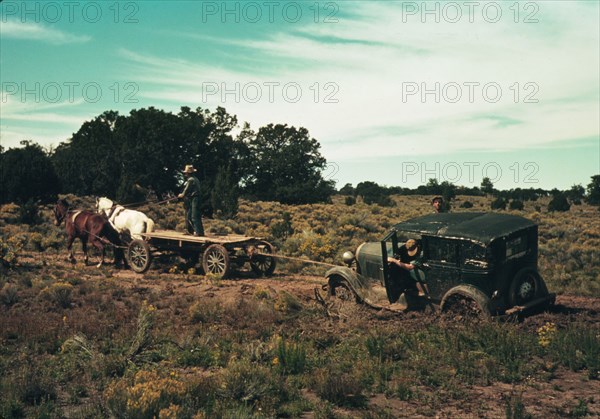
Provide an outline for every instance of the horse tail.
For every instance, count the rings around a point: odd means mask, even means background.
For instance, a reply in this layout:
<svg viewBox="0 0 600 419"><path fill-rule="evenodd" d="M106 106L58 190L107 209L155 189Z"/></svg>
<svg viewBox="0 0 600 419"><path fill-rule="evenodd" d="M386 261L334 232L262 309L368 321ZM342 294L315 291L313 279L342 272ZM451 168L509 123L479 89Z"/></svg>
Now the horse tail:
<svg viewBox="0 0 600 419"><path fill-rule="evenodd" d="M155 224L153 220L151 218L147 218L146 222L145 223L145 231L146 233L150 233L153 231L154 231Z"/></svg>

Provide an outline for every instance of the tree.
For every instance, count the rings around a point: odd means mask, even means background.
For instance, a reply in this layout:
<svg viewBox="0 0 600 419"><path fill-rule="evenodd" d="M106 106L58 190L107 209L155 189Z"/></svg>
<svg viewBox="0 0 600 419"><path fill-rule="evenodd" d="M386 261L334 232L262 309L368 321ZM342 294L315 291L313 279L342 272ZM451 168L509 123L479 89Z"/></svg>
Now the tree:
<svg viewBox="0 0 600 419"><path fill-rule="evenodd" d="M585 188L580 184L576 184L578 185L573 185L566 193L568 199L573 202L577 201L581 201L584 198L585 194Z"/></svg>
<svg viewBox="0 0 600 419"><path fill-rule="evenodd" d="M93 194L113 197L119 184L121 173L121 148L115 134L115 130L122 119L117 112L107 111L90 121L84 122L78 131L66 142L59 145L51 156L56 172L62 183L61 191L81 195L89 195Z"/></svg>
<svg viewBox="0 0 600 419"><path fill-rule="evenodd" d="M600 205L600 175L595 175L591 177L592 181L588 184L587 189L587 203L591 205Z"/></svg>
<svg viewBox="0 0 600 419"><path fill-rule="evenodd" d="M230 219L236 215L238 210L238 203L239 191L237 182L234 179L231 165L226 168L222 167L217 174L214 187L211 193L211 202L214 213L219 217Z"/></svg>
<svg viewBox="0 0 600 419"><path fill-rule="evenodd" d="M261 200L273 200L289 204L298 204L328 201L334 190L334 182L323 179L322 172L326 166L326 159L319 153L320 145L315 139L310 137L308 130L279 124L275 125L270 124L259 129L256 135L246 139L249 151L249 164L246 165L249 175L246 180L245 192Z"/></svg>
<svg viewBox="0 0 600 419"><path fill-rule="evenodd" d="M21 141L22 148L12 148L5 151L0 149L0 158L2 191L0 199L1 203L14 202L22 204L39 200L46 203L56 199L60 184L50 158L40 145L25 141Z"/></svg>
<svg viewBox="0 0 600 419"><path fill-rule="evenodd" d="M354 195L355 191L351 183L346 183L338 192L339 194L344 195Z"/></svg>
<svg viewBox="0 0 600 419"><path fill-rule="evenodd" d="M389 196L386 189L374 182L370 181L366 181L358 184L355 191L357 196L361 196L363 198L363 202L367 204L377 204L383 206L393 206L394 203Z"/></svg>
<svg viewBox="0 0 600 419"><path fill-rule="evenodd" d="M485 193L486 194L492 194L494 193L494 189L493 184L490 179L489 177L484 177L482 180L480 187L481 191Z"/></svg>
<svg viewBox="0 0 600 419"><path fill-rule="evenodd" d="M553 196L552 200L548 203L548 211L552 212L556 211L563 212L569 211L570 205L567 198L565 194L555 189L551 192Z"/></svg>
<svg viewBox="0 0 600 419"><path fill-rule="evenodd" d="M425 186L428 194L437 195L441 195L443 191L437 179L438 178L430 178Z"/></svg>
<svg viewBox="0 0 600 419"><path fill-rule="evenodd" d="M451 203L452 199L456 197L456 186L451 183L447 181L443 181L440 186L442 192L442 196L444 204L444 212L447 212L451 210Z"/></svg>

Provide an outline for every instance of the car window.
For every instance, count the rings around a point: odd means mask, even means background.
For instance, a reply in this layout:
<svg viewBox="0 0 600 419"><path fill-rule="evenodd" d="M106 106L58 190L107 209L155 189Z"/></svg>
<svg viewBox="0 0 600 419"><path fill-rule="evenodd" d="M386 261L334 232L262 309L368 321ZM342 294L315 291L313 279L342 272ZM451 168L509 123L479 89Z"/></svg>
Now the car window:
<svg viewBox="0 0 600 419"><path fill-rule="evenodd" d="M478 244L469 242L466 242L461 244L461 264L466 267L483 268L488 268L488 261L486 255L486 248Z"/></svg>
<svg viewBox="0 0 600 419"><path fill-rule="evenodd" d="M521 235L511 239L506 242L506 259L509 259L519 257L525 254L527 250L527 235Z"/></svg>
<svg viewBox="0 0 600 419"><path fill-rule="evenodd" d="M439 261L437 262L456 264L458 261L457 253L458 247L457 241L453 240L444 239L436 238L429 238L427 241L427 259L431 261Z"/></svg>

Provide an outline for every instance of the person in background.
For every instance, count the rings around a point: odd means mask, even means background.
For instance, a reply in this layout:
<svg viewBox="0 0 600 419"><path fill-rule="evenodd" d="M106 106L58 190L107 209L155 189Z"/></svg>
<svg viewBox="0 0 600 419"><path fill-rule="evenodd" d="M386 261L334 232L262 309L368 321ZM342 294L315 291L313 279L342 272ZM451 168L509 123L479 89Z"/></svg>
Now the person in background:
<svg viewBox="0 0 600 419"><path fill-rule="evenodd" d="M184 207L186 211L186 228L189 233L195 236L204 236L204 230L201 218L200 199L201 190L198 178L192 175L197 171L192 165L186 165L183 173L185 178L184 189L178 196L178 198L184 198Z"/></svg>
<svg viewBox="0 0 600 419"><path fill-rule="evenodd" d="M431 204L434 210L434 213L441 213L446 212L446 210L443 199L441 196L437 196L432 199Z"/></svg>

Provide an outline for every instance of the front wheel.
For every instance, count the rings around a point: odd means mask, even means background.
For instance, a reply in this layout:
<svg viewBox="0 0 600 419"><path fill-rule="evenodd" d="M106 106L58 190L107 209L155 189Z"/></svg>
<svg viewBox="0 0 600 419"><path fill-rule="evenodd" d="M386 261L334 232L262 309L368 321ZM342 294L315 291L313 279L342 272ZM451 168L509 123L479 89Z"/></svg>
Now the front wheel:
<svg viewBox="0 0 600 419"><path fill-rule="evenodd" d="M487 318L492 314L490 308L490 300L481 290L473 286L464 284L454 287L445 294L441 301L440 308L443 313L449 313L456 318L467 319L476 319Z"/></svg>
<svg viewBox="0 0 600 419"><path fill-rule="evenodd" d="M202 258L203 267L205 274L211 274L221 279L227 277L230 271L231 265L228 251L222 245L216 244L211 244L205 251Z"/></svg>
<svg viewBox="0 0 600 419"><path fill-rule="evenodd" d="M151 255L150 248L147 242L139 239L134 239L129 245L126 253L128 262L132 270L137 273L143 273L147 271L150 266L151 262Z"/></svg>
<svg viewBox="0 0 600 419"><path fill-rule="evenodd" d="M327 286L327 294L330 299L337 299L343 301L357 301L356 297L354 293L345 279L337 275L333 275L327 279L329 279Z"/></svg>

